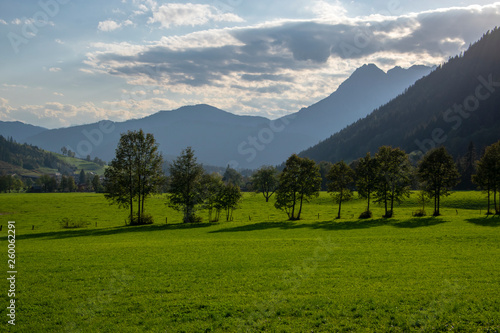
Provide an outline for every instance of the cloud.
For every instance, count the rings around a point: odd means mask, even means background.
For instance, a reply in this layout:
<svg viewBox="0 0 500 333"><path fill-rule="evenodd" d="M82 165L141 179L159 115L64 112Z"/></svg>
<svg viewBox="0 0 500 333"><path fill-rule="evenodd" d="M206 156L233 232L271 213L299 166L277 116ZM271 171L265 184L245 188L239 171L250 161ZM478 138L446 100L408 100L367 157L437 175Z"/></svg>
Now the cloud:
<svg viewBox="0 0 500 333"><path fill-rule="evenodd" d="M65 96L64 95L64 94L57 92L53 92L53 95L61 97Z"/></svg>
<svg viewBox="0 0 500 333"><path fill-rule="evenodd" d="M121 23L111 20L107 20L105 21L99 22L98 27L99 30L105 32L109 32L114 31L123 27L128 26L134 25L134 23L130 20L126 20Z"/></svg>
<svg viewBox="0 0 500 333"><path fill-rule="evenodd" d="M216 22L243 22L244 20L240 17L232 13L222 13L214 7L210 5L186 3L187 4L175 3L163 4L156 10L153 12L153 16L149 19L148 23L160 23L162 28L168 28L171 26L197 26L206 24L211 21Z"/></svg>
<svg viewBox="0 0 500 333"><path fill-rule="evenodd" d="M98 27L98 29L102 31L107 32L113 31L119 29L121 26L122 25L112 20L107 20L105 21L99 22Z"/></svg>
<svg viewBox="0 0 500 333"><path fill-rule="evenodd" d="M500 4L436 10L399 16L371 16L354 19L345 17L334 22L324 19L336 10L324 1L316 1L314 9L318 10L325 5L325 16L312 20L279 20L253 26L206 30L179 36L170 36L143 44L117 43L93 43L94 50L88 53L86 63L92 71L124 78L128 84L142 88L156 86L172 94L191 96L194 103L214 101L218 107L224 107L236 113L256 113L263 109L275 114L307 105L328 95L356 68L366 63L374 63L386 70L394 66L409 67L415 64L433 65L441 63L451 55L457 54L500 20ZM164 27L187 24L203 24L212 10L209 5L176 5L159 11L167 16L158 19ZM255 101L261 101L261 107L255 107ZM166 9L173 10L168 17ZM346 14L339 8L340 15Z"/></svg>
<svg viewBox="0 0 500 333"><path fill-rule="evenodd" d="M62 69L58 67L52 67L47 70L50 72L54 72L52 73L60 72Z"/></svg>
<svg viewBox="0 0 500 333"><path fill-rule="evenodd" d="M314 0L311 6L305 7L310 11L316 16L321 19L326 20L333 22L338 22L347 19L347 11L338 0L334 1L334 4L331 3L324 0Z"/></svg>
<svg viewBox="0 0 500 333"><path fill-rule="evenodd" d="M0 97L0 119L7 121L21 121L30 124L36 124L48 128L56 128L65 127L76 124L82 124L82 119L85 119L85 123L91 123L106 119L118 121L129 119L136 116L133 112L125 109L119 109L98 107L93 103L84 103L78 106L54 102L46 103L42 105L25 105L18 107L14 107L10 106L8 100Z"/></svg>
<svg viewBox="0 0 500 333"><path fill-rule="evenodd" d="M0 20L0 24L7 25L9 24L5 21L6 20L1 19Z"/></svg>

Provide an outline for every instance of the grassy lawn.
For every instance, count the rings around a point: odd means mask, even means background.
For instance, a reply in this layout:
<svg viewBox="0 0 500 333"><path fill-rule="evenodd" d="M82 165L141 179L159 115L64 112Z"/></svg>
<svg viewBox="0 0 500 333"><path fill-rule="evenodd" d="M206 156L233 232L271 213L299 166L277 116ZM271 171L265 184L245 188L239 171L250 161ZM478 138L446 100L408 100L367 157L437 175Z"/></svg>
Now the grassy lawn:
<svg viewBox="0 0 500 333"><path fill-rule="evenodd" d="M458 192L443 200L442 216L417 218L410 216L420 207L415 196L396 209L394 219L382 219L383 207L373 205L374 219L357 220L365 205L362 199L343 204L342 219L336 220L337 207L326 192L305 206L302 221L288 222L285 213L277 210L259 194L245 194L240 208L234 214L234 221L209 224L183 225L179 214L166 206L164 197L149 198L146 208L155 218L155 225L135 227L124 226L127 211L108 204L102 195L79 193L57 194L0 194L1 257L7 278L6 221L16 220L16 306L16 326L8 328L14 332L367 332L499 332L500 326L500 217L485 217L485 195L474 192ZM1 290L1 332L7 325L8 282L2 277ZM89 223L85 229L62 229L58 221L64 217ZM433 213L429 203L426 211Z"/></svg>

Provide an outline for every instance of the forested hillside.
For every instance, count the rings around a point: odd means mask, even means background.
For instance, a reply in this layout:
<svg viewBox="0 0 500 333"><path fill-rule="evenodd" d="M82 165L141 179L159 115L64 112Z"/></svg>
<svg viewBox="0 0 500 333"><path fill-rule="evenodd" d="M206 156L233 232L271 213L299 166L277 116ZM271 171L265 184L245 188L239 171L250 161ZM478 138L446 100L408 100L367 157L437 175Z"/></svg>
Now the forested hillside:
<svg viewBox="0 0 500 333"><path fill-rule="evenodd" d="M25 144L20 144L16 142L11 138L7 139L0 135L0 161L4 162L11 165L15 168L30 170L42 168L56 169L62 173L72 173L76 168L70 164L63 161L54 154L40 149L36 146Z"/></svg>
<svg viewBox="0 0 500 333"><path fill-rule="evenodd" d="M469 145L472 141L480 152L485 147L500 139L500 53L500 28L488 32L477 42L469 47L467 51L450 59L427 76L419 80L404 93L360 120L313 147L303 152L301 156L312 158L317 161L326 161L335 162L341 160L351 161L363 156L368 152L374 153L380 146L387 145L402 147L406 152L424 153L434 146L444 145L452 155L456 157L465 155Z"/></svg>

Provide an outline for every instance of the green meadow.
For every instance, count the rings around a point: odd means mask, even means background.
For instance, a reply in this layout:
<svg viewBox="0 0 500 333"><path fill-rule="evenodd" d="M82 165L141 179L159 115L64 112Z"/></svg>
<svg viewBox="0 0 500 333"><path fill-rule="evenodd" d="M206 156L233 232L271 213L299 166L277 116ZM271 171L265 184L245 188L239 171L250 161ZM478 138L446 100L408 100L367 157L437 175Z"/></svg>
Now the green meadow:
<svg viewBox="0 0 500 333"><path fill-rule="evenodd" d="M403 204L395 207L395 218L383 219L383 208L373 204L374 218L365 220L357 219L365 207L365 201L359 199L343 204L342 219L336 220L337 207L326 192L305 205L301 221L288 222L285 213L275 209L272 202L266 203L261 194L245 193L232 222L181 224L181 215L166 206L164 196L149 198L145 209L155 217L155 224L144 226L124 226L128 211L109 205L101 194L74 193L58 194L0 194L1 284L1 331L22 332L439 332L500 332L500 217L485 217L486 196L479 192L457 192L442 200L442 217L411 217L420 207L415 194ZM7 221L16 221L16 326L7 325L8 286L7 245ZM84 228L70 229L62 228L60 222L64 218L86 224ZM426 208L428 214L433 213L430 202ZM199 213L207 221L207 212Z"/></svg>

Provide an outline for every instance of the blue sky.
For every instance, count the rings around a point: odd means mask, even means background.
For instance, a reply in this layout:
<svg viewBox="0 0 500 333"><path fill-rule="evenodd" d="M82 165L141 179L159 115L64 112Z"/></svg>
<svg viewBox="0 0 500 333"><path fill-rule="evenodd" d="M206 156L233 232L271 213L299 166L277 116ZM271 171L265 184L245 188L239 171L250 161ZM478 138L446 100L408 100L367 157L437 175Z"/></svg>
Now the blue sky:
<svg viewBox="0 0 500 333"><path fill-rule="evenodd" d="M366 63L374 63L385 71L395 66L408 67L416 64L436 65L461 52L500 22L500 2L483 1L397 0L355 1L325 0L300 1L240 0L185 1L135 0L89 1L68 0L10 1L0 0L0 121L18 121L51 128L63 127L106 119L119 121L147 116L161 110L170 110L186 105L205 103L238 114L257 115L274 118L297 111L329 95L358 67Z"/></svg>

